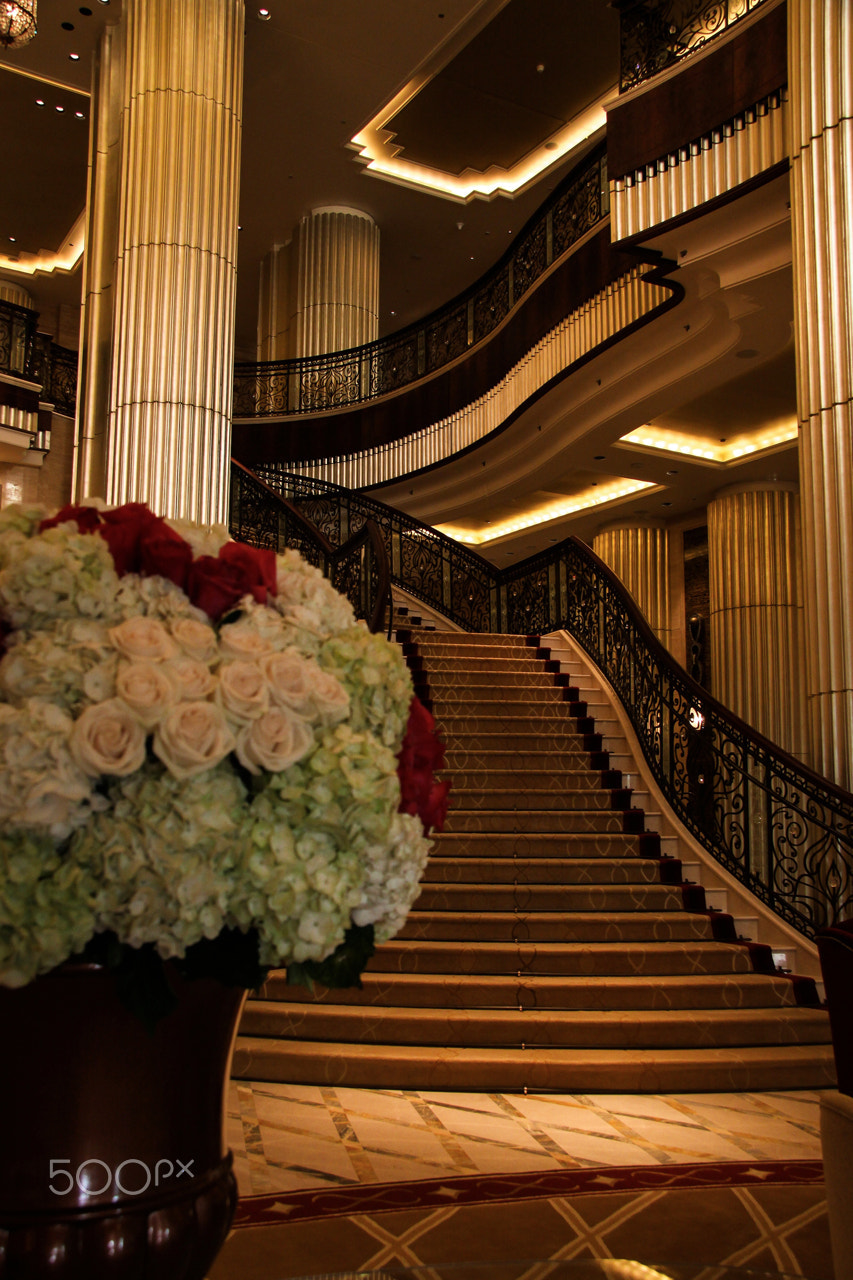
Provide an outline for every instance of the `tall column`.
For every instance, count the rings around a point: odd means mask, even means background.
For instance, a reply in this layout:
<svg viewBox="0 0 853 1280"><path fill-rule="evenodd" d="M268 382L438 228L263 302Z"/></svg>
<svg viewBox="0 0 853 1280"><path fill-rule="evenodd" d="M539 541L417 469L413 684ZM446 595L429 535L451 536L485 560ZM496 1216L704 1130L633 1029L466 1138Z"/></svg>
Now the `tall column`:
<svg viewBox="0 0 853 1280"><path fill-rule="evenodd" d="M849 0L788 0L789 85L791 130L791 188L798 409L800 424L800 483L802 506L806 656L810 759L814 768L849 789L853 789L853 457L853 198L850 175L853 169L853 6Z"/></svg>
<svg viewBox="0 0 853 1280"><path fill-rule="evenodd" d="M803 757L805 742L805 705L802 693L801 655L802 649L801 563L798 500L795 486L768 482L766 486L733 486L717 495L707 508L708 532L711 642L714 665L714 693L734 713L790 753Z"/></svg>
<svg viewBox="0 0 853 1280"><path fill-rule="evenodd" d="M344 350L372 341L378 336L379 274L379 231L370 216L351 209L330 207L315 210L301 221L294 237L293 247L296 257L293 292L293 312L290 323L292 355L309 356Z"/></svg>
<svg viewBox="0 0 853 1280"><path fill-rule="evenodd" d="M101 493L111 502L146 501L157 513L216 523L226 520L229 470L243 61L244 0L125 0L120 29L109 34L103 50L98 93L100 110L90 190L84 371L87 376L76 479L77 496Z"/></svg>
<svg viewBox="0 0 853 1280"><path fill-rule="evenodd" d="M672 636L669 571L668 533L663 523L651 522L640 524L624 521L611 524L599 531L594 537L593 550L618 576L634 597L641 611L655 634L667 648L671 648Z"/></svg>

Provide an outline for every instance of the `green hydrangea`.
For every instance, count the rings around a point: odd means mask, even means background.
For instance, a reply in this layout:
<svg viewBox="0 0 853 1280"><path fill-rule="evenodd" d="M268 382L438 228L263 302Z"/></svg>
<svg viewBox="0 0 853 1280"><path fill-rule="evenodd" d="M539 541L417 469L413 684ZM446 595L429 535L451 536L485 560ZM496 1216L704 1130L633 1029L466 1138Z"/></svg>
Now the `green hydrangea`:
<svg viewBox="0 0 853 1280"><path fill-rule="evenodd" d="M337 677L350 695L352 711L348 722L351 728L375 734L383 744L396 753L401 747L413 691L412 680L404 658L398 647L388 643L382 636L371 634L363 623L352 627L325 642L319 653L318 659L322 667Z"/></svg>

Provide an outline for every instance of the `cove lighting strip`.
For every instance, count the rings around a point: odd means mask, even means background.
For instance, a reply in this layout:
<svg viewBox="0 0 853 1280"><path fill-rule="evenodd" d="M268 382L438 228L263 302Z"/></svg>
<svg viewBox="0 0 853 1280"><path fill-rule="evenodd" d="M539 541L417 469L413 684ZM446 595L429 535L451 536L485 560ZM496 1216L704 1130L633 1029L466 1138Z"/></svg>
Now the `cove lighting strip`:
<svg viewBox="0 0 853 1280"><path fill-rule="evenodd" d="M438 531L463 544L480 546L515 533L582 511L609 503L645 490L660 490L662 486L643 481L620 481L609 485L597 487L595 494L591 489L580 492L571 498L558 501L533 509L518 517L475 530L449 525L435 525Z"/></svg>
<svg viewBox="0 0 853 1280"><path fill-rule="evenodd" d="M798 424L795 418L776 423L773 427L746 435L741 435L716 444L704 439L684 433L648 426L642 427L620 438L619 443L692 458L702 461L722 465L778 446L796 441L798 434Z"/></svg>

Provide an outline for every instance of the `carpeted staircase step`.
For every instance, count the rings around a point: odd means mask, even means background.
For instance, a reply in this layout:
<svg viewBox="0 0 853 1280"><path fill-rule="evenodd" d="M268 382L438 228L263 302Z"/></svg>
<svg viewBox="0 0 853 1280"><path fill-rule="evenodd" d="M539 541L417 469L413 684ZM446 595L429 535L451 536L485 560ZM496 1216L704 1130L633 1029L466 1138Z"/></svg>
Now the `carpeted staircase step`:
<svg viewBox="0 0 853 1280"><path fill-rule="evenodd" d="M531 787L526 790L514 789L454 787L454 814L470 811L510 811L545 810L549 811L566 809L583 811L595 809L609 811L630 807L626 793L620 789L605 789L598 787L577 788L568 786L556 789L543 789Z"/></svg>
<svg viewBox="0 0 853 1280"><path fill-rule="evenodd" d="M530 767L528 762L514 770L498 770L480 767L475 764L465 767L442 770L443 775L451 778L454 796L459 802L455 807L469 807L467 803L469 793L494 793L506 795L512 794L524 796L533 795L598 791L608 792L619 787L606 787L602 781L602 772L591 771L587 757L583 765L575 768L560 765L549 770Z"/></svg>
<svg viewBox="0 0 853 1280"><path fill-rule="evenodd" d="M613 885L607 884L579 885L546 883L502 884L470 883L425 884L412 909L414 914L420 915L426 912L463 913L467 916L498 912L521 913L545 913L566 917L581 913L648 913L651 920L657 921L657 914L664 912L682 912L683 899L679 888L659 883L642 885ZM576 925L578 920L567 920L568 927Z"/></svg>
<svg viewBox="0 0 853 1280"><path fill-rule="evenodd" d="M466 771L475 771L480 774L492 777L537 774L544 778L550 776L561 777L565 774L580 776L590 769L590 753L581 746L556 754L543 748L536 749L522 741L510 749L456 747L446 751L446 766L443 771L445 775L459 781ZM596 779L600 771L593 770L592 775ZM502 734L498 740L505 740Z"/></svg>
<svg viewBox="0 0 853 1280"><path fill-rule="evenodd" d="M532 910L527 914L523 911L468 911L462 919L450 911L430 911L412 910L396 939L490 944L506 942L556 944L597 944L619 940L623 944L674 942L715 938L713 918L707 914L690 913L673 907L668 912L647 910L598 912L591 910L579 912Z"/></svg>
<svg viewBox="0 0 853 1280"><path fill-rule="evenodd" d="M562 717L549 730L539 718L528 718L524 725L517 719L510 723L503 717L493 718L491 729L485 722L454 721L451 717L445 716L442 727L445 738L453 731L453 746L447 750L448 769L452 768L452 762L460 758L468 758L475 752L479 760L482 752L493 752L514 757L518 763L536 753L552 751L554 759L572 767L581 759L589 766L590 750L585 743L587 735L576 730L575 723Z"/></svg>
<svg viewBox="0 0 853 1280"><path fill-rule="evenodd" d="M583 885L594 886L661 885L661 866L659 860L639 857L598 859L561 857L547 858L518 858L511 855L504 857L446 857L434 855L430 858L422 880L424 887L440 885L497 883L527 885Z"/></svg>
<svg viewBox="0 0 853 1280"><path fill-rule="evenodd" d="M486 942L412 941L394 939L379 948L369 964L373 972L514 974L528 978L542 974L569 976L690 975L706 973L744 973L753 969L748 950L743 946L712 941L655 941L631 944L616 940L596 943L562 942Z"/></svg>
<svg viewBox="0 0 853 1280"><path fill-rule="evenodd" d="M390 1007L367 1010L350 1006L324 1006L313 1003L282 1004L276 1001L255 1001L247 1008L242 1030L244 1035L287 1040L300 1039L331 1042L358 1041L369 1044L410 1044L435 1045L592 1048L703 1048L773 1044L826 1044L826 1019L819 1010L792 1007L785 1010L751 1009L703 1010L700 1017L686 1018L681 1011L665 1010L627 1011L535 1011L431 1008L412 1010Z"/></svg>
<svg viewBox="0 0 853 1280"><path fill-rule="evenodd" d="M484 832L453 832L447 830L434 836L436 857L478 857L491 856L502 858L541 856L571 859L578 856L600 858L623 857L628 854L640 854L642 846L654 833L631 833L620 829L613 831L576 832L508 831Z"/></svg>
<svg viewBox="0 0 853 1280"><path fill-rule="evenodd" d="M642 815L642 811L578 807L564 810L554 808L541 810L515 809L450 810L444 830L450 833L475 832L504 832L575 833L586 832L617 833L631 830L631 816Z"/></svg>
<svg viewBox="0 0 853 1280"><path fill-rule="evenodd" d="M281 1041L242 1036L236 1045L232 1073L238 1078L370 1088L510 1092L555 1090L562 1092L635 1092L754 1091L801 1088L816 1089L831 1087L835 1079L832 1046L795 1045L708 1049L580 1049L535 1047L530 1049L368 1045L359 1042L335 1045L311 1041Z"/></svg>
<svg viewBox="0 0 853 1280"><path fill-rule="evenodd" d="M415 1008L502 1008L533 1010L621 1011L650 1010L710 1010L721 1007L751 1009L795 1007L794 988L787 978L767 976L750 971L736 974L682 975L607 976L587 975L576 977L541 975L532 980L511 974L437 974L381 973L367 971L362 978L362 987L331 990L316 986L311 1001L323 1005L354 1005L372 1013L376 1006ZM284 970L271 972L260 992L262 1000L303 1003L310 997L305 988L288 984ZM255 1003L248 1002L246 1017Z"/></svg>

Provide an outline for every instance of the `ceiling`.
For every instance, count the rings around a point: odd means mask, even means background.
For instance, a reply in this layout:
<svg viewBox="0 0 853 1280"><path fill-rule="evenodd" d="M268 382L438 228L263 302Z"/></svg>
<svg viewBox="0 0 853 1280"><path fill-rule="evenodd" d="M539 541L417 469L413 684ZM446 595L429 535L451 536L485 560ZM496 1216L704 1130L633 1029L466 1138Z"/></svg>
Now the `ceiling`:
<svg viewBox="0 0 853 1280"><path fill-rule="evenodd" d="M269 21L247 3L237 311L237 358L254 359L260 259L313 208L334 203L370 213L381 229L380 333L399 329L446 302L485 272L585 149L579 145L551 164L568 125L610 93L618 75L618 19L605 0L268 0ZM638 513L689 524L722 485L755 478L796 479L796 448L792 442L737 461L706 460L623 440L640 427L717 447L795 417L791 324L790 231L785 178L729 211L723 210L651 243L676 260L687 297L673 313L609 351L519 417L512 427L469 457L417 480L386 487L383 496L431 522L479 532L548 503L639 477L648 485L642 495L502 536L479 549L501 564L575 531L589 538L604 519ZM0 115L20 126L6 132L0 207L0 255L60 249L85 205L88 96L93 51L104 26L120 17L120 0L39 0L39 34L25 49L0 55ZM370 123L379 121L394 153L441 173L503 171L536 152L551 165L514 195L460 201L374 175L352 141ZM44 316L63 303L67 313L79 303L80 269L37 276L24 282Z"/></svg>

